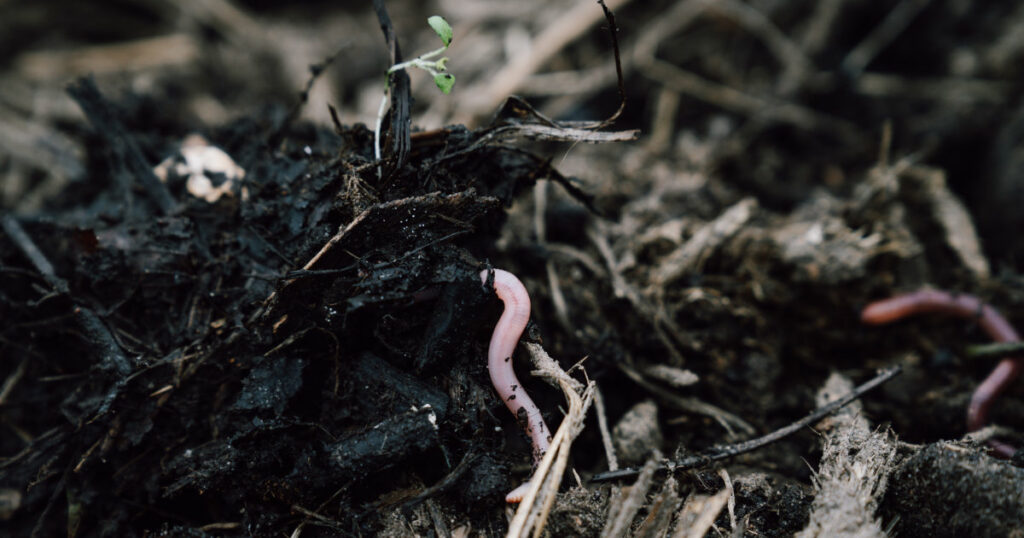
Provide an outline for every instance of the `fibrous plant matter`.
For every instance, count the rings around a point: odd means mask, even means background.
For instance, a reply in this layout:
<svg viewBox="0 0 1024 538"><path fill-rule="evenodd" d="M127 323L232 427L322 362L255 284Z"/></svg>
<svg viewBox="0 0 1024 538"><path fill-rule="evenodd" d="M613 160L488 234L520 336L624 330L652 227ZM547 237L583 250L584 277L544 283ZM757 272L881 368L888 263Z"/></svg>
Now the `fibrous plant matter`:
<svg viewBox="0 0 1024 538"><path fill-rule="evenodd" d="M886 536L882 523L876 512L883 496L896 459L896 442L887 432L873 432L864 416L862 402L855 402L818 424L818 428L822 433L823 452L822 458L814 477L815 493L808 524L796 537L801 538L823 538L837 536L852 538L880 538ZM852 382L840 374L833 373L818 392L816 399L819 405L824 405L853 388Z"/></svg>
<svg viewBox="0 0 1024 538"><path fill-rule="evenodd" d="M662 461L656 468L671 471L684 470L706 466L710 463L732 457L767 445L795 433L805 427L816 422L841 409L855 400L865 393L880 386L900 373L900 367L894 367L879 373L877 376L837 398L828 402L801 419L766 435L736 444L712 448L702 453L675 460ZM638 475L641 471L634 468L598 473L592 477L592 481L603 481L614 480Z"/></svg>

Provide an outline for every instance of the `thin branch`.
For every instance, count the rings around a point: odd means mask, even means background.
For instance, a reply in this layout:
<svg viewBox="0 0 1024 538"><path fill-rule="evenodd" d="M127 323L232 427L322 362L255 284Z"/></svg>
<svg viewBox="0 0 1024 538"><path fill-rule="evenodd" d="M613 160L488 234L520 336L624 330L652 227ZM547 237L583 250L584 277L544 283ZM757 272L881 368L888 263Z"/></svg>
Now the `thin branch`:
<svg viewBox="0 0 1024 538"><path fill-rule="evenodd" d="M595 409L596 413L603 446L605 451L609 470L613 471L618 470L619 466L613 445L606 415L603 397L601 391L595 386L594 399Z"/></svg>
<svg viewBox="0 0 1024 538"><path fill-rule="evenodd" d="M859 386L846 396L817 409L805 417L789 425L763 436L743 442L710 449L700 454L683 458L679 460L663 462L658 469L672 471L693 469L705 466L711 463L754 450L775 442L795 433L800 430L817 422L860 397L865 393L876 388L899 374L902 370L900 366L893 367L883 370L871 380ZM590 478L593 483L633 477L640 473L640 469L629 468L601 473Z"/></svg>
<svg viewBox="0 0 1024 538"><path fill-rule="evenodd" d="M581 36L591 27L602 19L603 14L596 11L590 2L579 2L544 27L532 42L528 53L517 55L494 75L489 78L490 82L485 88L474 88L475 98L463 104L461 112L464 118L456 118L456 123L468 123L471 118L485 114L499 107L504 100L519 89L521 84L558 53ZM617 10L628 4L632 0L608 0L608 9Z"/></svg>
<svg viewBox="0 0 1024 538"><path fill-rule="evenodd" d="M1001 357L1008 355L1012 355L1024 353L1024 341L1016 341L1014 342L999 342L984 344L973 345L966 347L966 357L974 359Z"/></svg>
<svg viewBox="0 0 1024 538"><path fill-rule="evenodd" d="M645 379L641 373L625 363L619 363L617 367L634 382L663 399L666 403L683 411L710 417L720 424L731 436L735 434L734 425L748 434L754 434L755 430L743 419L725 410L692 397L684 397L677 395L674 391L665 389Z"/></svg>
<svg viewBox="0 0 1024 538"><path fill-rule="evenodd" d="M881 23L851 51L846 55L841 64L841 70L852 79L857 79L878 54L897 38L924 9L930 4L932 0L903 0L892 9Z"/></svg>
<svg viewBox="0 0 1024 538"><path fill-rule="evenodd" d="M595 129L601 129L613 123L619 118L624 110L626 103L626 96L622 66L620 56L620 49L617 37L618 30L613 13L606 5L604 0L597 0L602 9L609 25L609 31L612 42L613 48L617 81L617 87L620 99L619 107L611 116L599 124Z"/></svg>
<svg viewBox="0 0 1024 538"><path fill-rule="evenodd" d="M112 170L125 196L129 197L133 189L133 183L138 182L151 200L157 207L161 214L170 214L175 210L177 203L166 185L158 179L142 152L135 136L130 133L119 118L115 107L102 96L93 78L89 77L76 80L67 87L67 91L80 107L90 123L112 152Z"/></svg>

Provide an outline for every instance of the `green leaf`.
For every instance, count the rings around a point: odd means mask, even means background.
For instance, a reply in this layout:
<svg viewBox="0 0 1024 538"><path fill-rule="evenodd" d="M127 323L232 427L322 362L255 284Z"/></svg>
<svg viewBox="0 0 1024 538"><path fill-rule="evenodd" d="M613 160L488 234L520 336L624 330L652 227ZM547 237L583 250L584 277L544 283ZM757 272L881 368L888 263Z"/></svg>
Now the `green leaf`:
<svg viewBox="0 0 1024 538"><path fill-rule="evenodd" d="M449 73L440 73L434 76L434 81L438 88L445 94L449 94L455 82L455 76Z"/></svg>
<svg viewBox="0 0 1024 538"><path fill-rule="evenodd" d="M435 15L428 18L428 23L442 41L446 47L450 45L453 37L453 30L447 21L440 16Z"/></svg>

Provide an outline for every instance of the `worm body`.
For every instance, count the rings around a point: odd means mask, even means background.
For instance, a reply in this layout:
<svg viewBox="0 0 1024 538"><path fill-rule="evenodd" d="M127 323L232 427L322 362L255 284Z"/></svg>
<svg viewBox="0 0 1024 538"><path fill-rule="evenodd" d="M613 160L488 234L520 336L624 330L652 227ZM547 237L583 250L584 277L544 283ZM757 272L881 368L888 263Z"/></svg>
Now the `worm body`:
<svg viewBox="0 0 1024 538"><path fill-rule="evenodd" d="M493 332L488 351L488 369L492 383L508 409L513 413L532 441L534 463L539 462L548 448L550 431L544 422L540 410L522 387L514 372L511 359L514 350L529 320L531 305L528 293L519 279L507 271L494 269L494 292L504 304L504 310ZM526 482L508 494L505 501L511 503L520 502L528 486ZM489 271L485 270L480 273L482 282L486 285Z"/></svg>
<svg viewBox="0 0 1024 538"><path fill-rule="evenodd" d="M1012 326L993 308L972 295L956 294L935 290L921 290L870 303L862 312L861 319L865 324L877 325L886 324L915 314L934 313L976 320L985 332L996 342L1013 342L1021 340ZM1008 357L1000 361L992 371L973 393L967 410L967 431L976 431L985 425L990 407L994 401L1019 375L1024 367L1024 357ZM997 455L1011 457L1015 450L1012 446L991 439L989 443Z"/></svg>

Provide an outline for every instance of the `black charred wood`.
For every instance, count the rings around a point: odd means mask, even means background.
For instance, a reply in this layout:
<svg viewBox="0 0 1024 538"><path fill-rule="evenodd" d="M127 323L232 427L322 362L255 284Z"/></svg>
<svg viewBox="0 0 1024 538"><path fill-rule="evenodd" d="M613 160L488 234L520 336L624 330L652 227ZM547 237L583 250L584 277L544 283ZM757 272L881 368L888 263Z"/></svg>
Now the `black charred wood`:
<svg viewBox="0 0 1024 538"><path fill-rule="evenodd" d="M400 415L396 415L377 424L365 431L351 436L329 447L329 463L340 474L342 479L360 479L375 473L392 467L437 445L437 414L429 405Z"/></svg>
<svg viewBox="0 0 1024 538"><path fill-rule="evenodd" d="M414 407L420 408L427 404L433 409L439 422L447 415L450 400L445 393L414 376L398 369L371 353L363 353L356 362L353 369L353 378L357 380L356 393L360 397L380 402L382 394L394 394L391 413L401 413Z"/></svg>
<svg viewBox="0 0 1024 538"><path fill-rule="evenodd" d="M163 214L172 213L177 204L166 185L158 179L143 154L136 140L128 131L118 117L114 105L102 96L92 77L83 77L69 85L67 90L69 94L78 104L94 128L113 153L111 167L126 195L130 195L133 183L137 181Z"/></svg>

